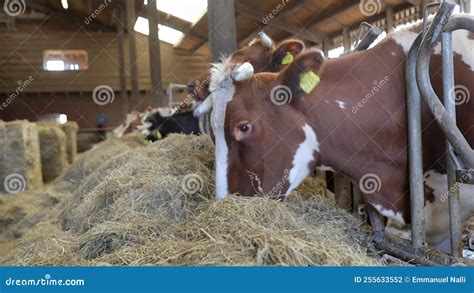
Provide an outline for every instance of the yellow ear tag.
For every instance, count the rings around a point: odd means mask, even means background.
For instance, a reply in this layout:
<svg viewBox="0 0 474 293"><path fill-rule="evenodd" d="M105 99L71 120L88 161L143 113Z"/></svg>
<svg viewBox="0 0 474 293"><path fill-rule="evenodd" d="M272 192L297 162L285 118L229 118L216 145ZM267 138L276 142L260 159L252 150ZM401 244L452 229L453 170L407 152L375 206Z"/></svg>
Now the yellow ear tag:
<svg viewBox="0 0 474 293"><path fill-rule="evenodd" d="M161 131L157 131L155 134L156 138L157 136L157 140L163 139L162 138L162 136L160 132Z"/></svg>
<svg viewBox="0 0 474 293"><path fill-rule="evenodd" d="M290 52L286 52L286 53L281 62L282 65L285 65L291 63L293 61L294 57Z"/></svg>
<svg viewBox="0 0 474 293"><path fill-rule="evenodd" d="M299 85L302 90L307 94L309 94L320 82L320 77L310 70L299 75L300 80Z"/></svg>

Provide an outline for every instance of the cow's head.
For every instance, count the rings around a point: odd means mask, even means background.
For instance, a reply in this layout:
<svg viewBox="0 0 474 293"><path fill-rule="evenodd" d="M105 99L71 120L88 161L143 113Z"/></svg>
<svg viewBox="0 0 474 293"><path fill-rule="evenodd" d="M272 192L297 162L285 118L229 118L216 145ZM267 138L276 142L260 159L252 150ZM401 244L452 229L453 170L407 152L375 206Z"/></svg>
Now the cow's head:
<svg viewBox="0 0 474 293"><path fill-rule="evenodd" d="M229 194L236 193L248 196L258 193L273 196L286 195L300 184L304 178L310 175L317 162L319 143L314 129L304 114L305 106L304 98L319 84L319 73L324 57L321 51L313 49L301 55L290 65L279 73L264 73L254 74L252 65L247 62L242 64L224 63L216 65L212 70L210 87L213 104L211 123L215 137L216 149L216 194L219 199Z"/></svg>
<svg viewBox="0 0 474 293"><path fill-rule="evenodd" d="M231 55L229 61L230 63L239 64L246 62L249 62L254 68L254 72L276 72L288 64L299 54L304 50L304 44L302 41L295 39L289 39L282 42L277 46L275 46L273 41L269 36L262 32L260 32L258 36L247 45L238 50ZM210 72L204 72L189 82L187 86L188 93L193 96L196 100L201 101L205 99L209 96L209 84Z"/></svg>

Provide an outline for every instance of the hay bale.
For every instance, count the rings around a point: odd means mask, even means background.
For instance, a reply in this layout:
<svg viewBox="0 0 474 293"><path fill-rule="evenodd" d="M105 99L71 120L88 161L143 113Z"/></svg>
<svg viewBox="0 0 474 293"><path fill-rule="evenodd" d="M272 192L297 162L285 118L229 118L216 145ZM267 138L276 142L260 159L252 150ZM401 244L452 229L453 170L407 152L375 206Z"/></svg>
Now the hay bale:
<svg viewBox="0 0 474 293"><path fill-rule="evenodd" d="M70 176L64 176L54 182L56 190L66 190L69 195L61 196L61 202L53 207L49 218L41 219L33 229L24 231L21 238L15 240L15 249L0 257L0 263L14 265L365 265L385 264L374 255L359 221L350 214L337 208L331 203L315 194L318 184L311 178L285 202L278 202L264 197L246 198L233 196L221 201L214 201L214 162L213 145L208 137L172 135L154 144L145 144L138 137L130 136L124 140L109 139L81 157L65 172Z"/></svg>
<svg viewBox="0 0 474 293"><path fill-rule="evenodd" d="M46 183L51 181L60 175L65 170L68 165L66 146L66 136L62 130L61 127L54 124L38 123L37 125L40 144L43 181Z"/></svg>
<svg viewBox="0 0 474 293"><path fill-rule="evenodd" d="M75 121L70 121L60 126L64 132L66 136L66 148L68 160L69 163L72 164L76 158L77 152L77 139L78 125Z"/></svg>
<svg viewBox="0 0 474 293"><path fill-rule="evenodd" d="M37 129L36 125L25 120L20 121L6 122L0 121L0 193L15 193L20 192L26 189L38 188L43 185L40 155L40 149Z"/></svg>

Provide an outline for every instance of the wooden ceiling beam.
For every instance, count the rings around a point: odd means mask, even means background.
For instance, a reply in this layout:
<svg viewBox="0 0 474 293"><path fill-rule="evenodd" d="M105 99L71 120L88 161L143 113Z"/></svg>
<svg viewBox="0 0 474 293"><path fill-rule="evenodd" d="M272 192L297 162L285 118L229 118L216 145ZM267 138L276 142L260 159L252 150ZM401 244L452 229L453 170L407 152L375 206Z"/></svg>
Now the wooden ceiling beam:
<svg viewBox="0 0 474 293"><path fill-rule="evenodd" d="M304 28L297 27L275 18L273 18L265 26L276 28L285 31L302 39L308 41L319 44L321 44L324 38L324 36L319 33L313 33ZM236 2L236 11L248 17L261 22L264 17L267 13L257 11L239 2Z"/></svg>

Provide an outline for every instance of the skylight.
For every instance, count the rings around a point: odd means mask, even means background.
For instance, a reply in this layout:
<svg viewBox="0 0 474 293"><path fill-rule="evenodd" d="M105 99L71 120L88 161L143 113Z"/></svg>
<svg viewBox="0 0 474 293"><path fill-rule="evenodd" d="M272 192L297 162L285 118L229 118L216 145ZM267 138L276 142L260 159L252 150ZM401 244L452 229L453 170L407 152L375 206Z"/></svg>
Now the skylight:
<svg viewBox="0 0 474 293"><path fill-rule="evenodd" d="M65 66L64 61L60 60L48 60L46 63L46 70L49 71L63 71L65 70Z"/></svg>
<svg viewBox="0 0 474 293"><path fill-rule="evenodd" d="M172 28L164 25L159 24L158 27L159 31L158 32L158 38L162 41L169 43L175 46L183 39L184 35L181 31ZM148 19L142 17L138 17L134 27L135 31L136 31L145 35L149 35L149 28Z"/></svg>
<svg viewBox="0 0 474 293"><path fill-rule="evenodd" d="M157 0L156 5L158 10L182 19L193 24L199 21L206 12L207 10L207 0ZM146 6L149 1L146 0L144 2Z"/></svg>

